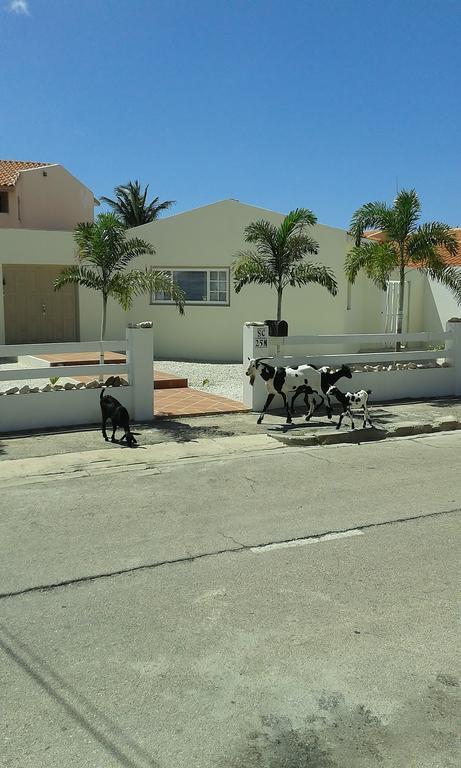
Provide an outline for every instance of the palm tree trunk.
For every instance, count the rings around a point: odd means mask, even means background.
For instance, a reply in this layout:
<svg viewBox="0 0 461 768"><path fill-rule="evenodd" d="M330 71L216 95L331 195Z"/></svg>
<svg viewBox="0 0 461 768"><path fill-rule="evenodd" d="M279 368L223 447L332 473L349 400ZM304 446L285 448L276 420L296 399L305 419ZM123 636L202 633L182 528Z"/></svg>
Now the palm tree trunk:
<svg viewBox="0 0 461 768"><path fill-rule="evenodd" d="M281 319L281 312L282 302L283 288L279 285L277 289L277 324ZM276 344L276 356L278 357L280 354L280 344Z"/></svg>
<svg viewBox="0 0 461 768"><path fill-rule="evenodd" d="M104 365L104 353L102 344L105 337L106 328L107 306L107 295L103 292L102 299L102 312L101 319L100 342L101 345L100 350L100 354L99 361L100 365ZM99 381L102 382L103 380L103 375L102 371L99 375Z"/></svg>
<svg viewBox="0 0 461 768"><path fill-rule="evenodd" d="M277 321L279 322L281 319L282 296L283 292L283 288L279 286L277 289Z"/></svg>
<svg viewBox="0 0 461 768"><path fill-rule="evenodd" d="M399 301L397 319L397 333L402 333L403 321L404 302L405 292L405 272L403 260L403 254L401 254L400 267L399 290ZM396 344L396 351L401 351L401 343L399 340Z"/></svg>

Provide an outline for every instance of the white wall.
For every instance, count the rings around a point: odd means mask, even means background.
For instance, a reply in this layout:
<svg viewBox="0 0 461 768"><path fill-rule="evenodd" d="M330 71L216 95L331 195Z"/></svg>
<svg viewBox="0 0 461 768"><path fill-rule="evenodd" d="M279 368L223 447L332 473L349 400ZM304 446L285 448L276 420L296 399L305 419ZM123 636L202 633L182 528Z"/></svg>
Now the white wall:
<svg viewBox="0 0 461 768"><path fill-rule="evenodd" d="M461 308L458 304L451 291L447 288L432 280L427 280L425 285L423 306L424 318L424 323L428 330L437 331L445 327L447 321L453 317L461 317Z"/></svg>

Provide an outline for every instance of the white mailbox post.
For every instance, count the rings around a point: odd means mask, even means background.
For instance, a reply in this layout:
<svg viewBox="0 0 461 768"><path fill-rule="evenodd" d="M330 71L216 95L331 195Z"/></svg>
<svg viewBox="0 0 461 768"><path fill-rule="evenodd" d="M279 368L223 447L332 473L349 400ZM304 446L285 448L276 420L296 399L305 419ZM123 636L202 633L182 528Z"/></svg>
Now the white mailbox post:
<svg viewBox="0 0 461 768"><path fill-rule="evenodd" d="M269 346L269 338L268 327L262 322L246 322L243 328L243 367L245 371L249 360L255 358L261 358L268 354ZM254 411L262 411L267 396L267 392L261 377L257 376L252 387L249 381L249 377L244 376L243 393L244 403Z"/></svg>

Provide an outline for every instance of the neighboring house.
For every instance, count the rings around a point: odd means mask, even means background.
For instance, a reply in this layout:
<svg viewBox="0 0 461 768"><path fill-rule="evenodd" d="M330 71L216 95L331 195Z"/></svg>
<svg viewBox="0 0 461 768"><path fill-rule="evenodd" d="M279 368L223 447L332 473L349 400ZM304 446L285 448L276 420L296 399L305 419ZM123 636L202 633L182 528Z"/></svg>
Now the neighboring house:
<svg viewBox="0 0 461 768"><path fill-rule="evenodd" d="M73 230L76 224L83 221L92 221L94 205L98 203L89 189L73 176L62 165L39 162L0 160L0 228L19 228L57 230Z"/></svg>
<svg viewBox="0 0 461 768"><path fill-rule="evenodd" d="M78 292L74 286L68 286L60 293L53 292L52 284L64 264L72 260L69 250L72 239L71 233L79 221L93 221L94 205L98 203L90 190L59 164L4 160L0 160L0 232L3 236L0 254L0 266L3 289L0 299L0 343L5 336L8 343L77 340L80 334L78 318ZM67 245L63 252L53 246L63 238Z"/></svg>

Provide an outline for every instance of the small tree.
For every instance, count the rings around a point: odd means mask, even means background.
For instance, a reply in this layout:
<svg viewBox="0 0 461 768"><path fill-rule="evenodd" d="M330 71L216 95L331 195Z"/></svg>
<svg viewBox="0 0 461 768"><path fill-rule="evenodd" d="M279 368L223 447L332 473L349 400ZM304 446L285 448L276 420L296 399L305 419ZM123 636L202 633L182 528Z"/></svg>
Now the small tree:
<svg viewBox="0 0 461 768"><path fill-rule="evenodd" d="M304 231L306 227L315 224L317 220L314 214L307 209L297 209L290 212L278 227L265 220L260 220L249 224L244 231L246 242L256 244L256 250L239 251L235 256L233 264L234 285L237 293L246 285L253 283L268 285L275 288L277 293L277 320L281 320L283 290L288 286L299 287L313 283L323 286L335 297L337 290L337 284L332 270L324 265L312 263L304 259L307 254L317 255L320 245Z"/></svg>
<svg viewBox="0 0 461 768"><path fill-rule="evenodd" d="M134 296L156 291L163 291L177 304L180 314L184 314L184 294L171 280L168 274L147 269L136 269L126 270L129 263L138 256L155 253L153 246L139 238L127 238L126 228L113 213L103 213L98 216L96 222L77 224L74 235L77 246L77 264L65 268L54 281L54 289L58 290L64 285L71 283L81 285L101 293L102 305L100 336L101 343L105 339L108 297L113 297L126 312L131 308ZM103 361L103 354L101 349L101 364Z"/></svg>
<svg viewBox="0 0 461 768"><path fill-rule="evenodd" d="M448 225L440 222L431 222L418 225L420 210L420 203L415 190L401 190L397 195L391 207L384 203L370 202L364 205L353 214L349 231L355 241L355 245L348 254L345 261L345 274L352 284L361 270L379 287L385 290L393 270L399 270L399 296L397 322L397 333L402 333L405 286L405 277L409 270L416 269L449 288L453 293L457 301L461 303L461 276L458 271L445 263L440 248L444 249L452 256L457 254L457 241ZM364 239L365 229L378 228L381 234L381 241L372 241ZM399 341L396 346L397 352L402 348Z"/></svg>
<svg viewBox="0 0 461 768"><path fill-rule="evenodd" d="M151 202L147 203L148 184L142 192L139 180L135 180L134 182L130 181L125 185L118 185L114 190L116 201L102 195L101 200L108 204L113 210L118 219L128 228L136 227L140 225L148 223L158 218L160 213L173 205L176 201L167 201L159 202L159 196L155 197Z"/></svg>

